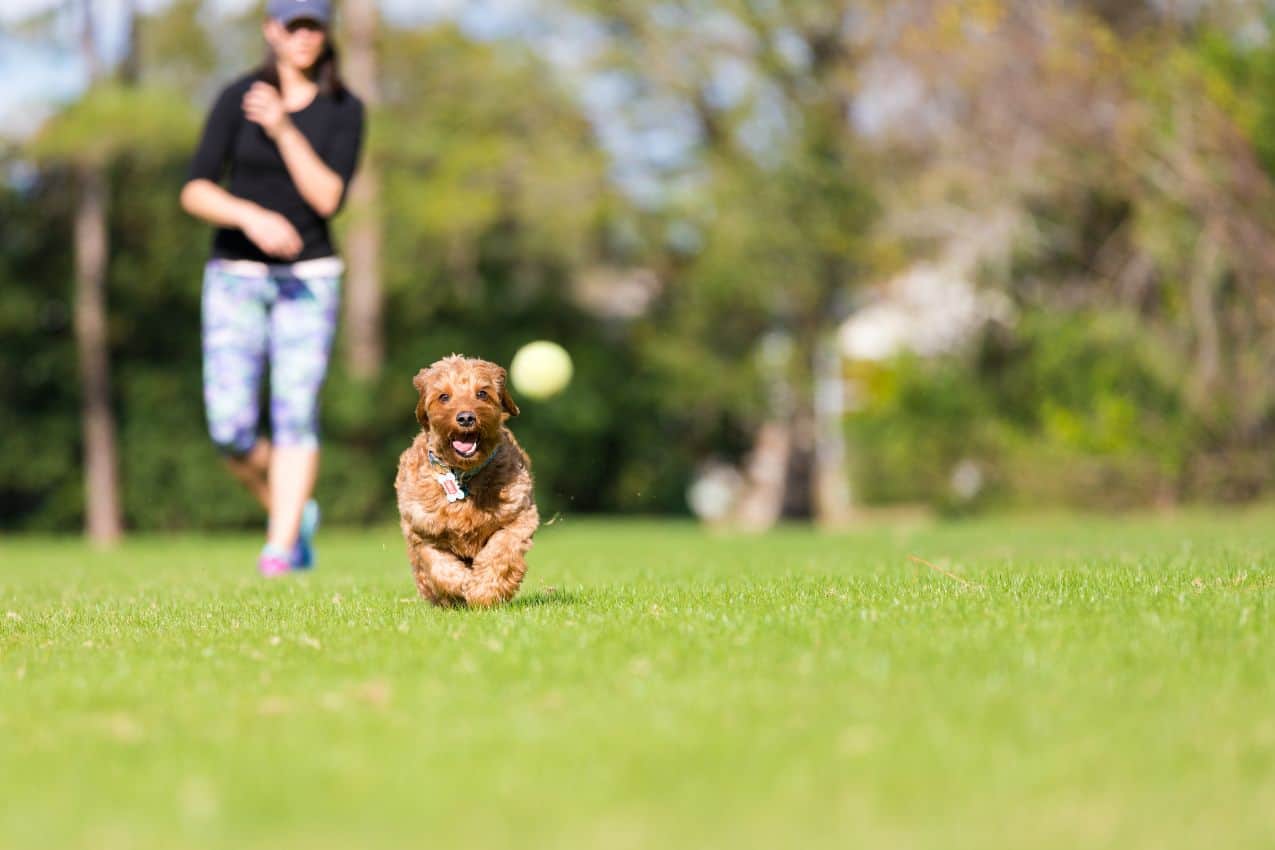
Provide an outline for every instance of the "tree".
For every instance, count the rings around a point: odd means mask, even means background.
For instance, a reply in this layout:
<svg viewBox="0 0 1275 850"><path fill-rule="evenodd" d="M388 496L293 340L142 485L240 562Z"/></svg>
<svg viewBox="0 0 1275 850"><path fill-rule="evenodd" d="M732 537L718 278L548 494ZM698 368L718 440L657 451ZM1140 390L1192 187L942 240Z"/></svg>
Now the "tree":
<svg viewBox="0 0 1275 850"><path fill-rule="evenodd" d="M899 153L893 218L942 224L925 235L933 241L967 242L979 223L1008 211L1016 226L998 273L985 275L985 284L1003 287L1026 314L1123 315L1158 354L1197 440L1194 455L1171 472L1173 497L1192 496L1197 466L1226 465L1229 475L1253 479L1253 457L1275 431L1275 398L1268 377L1275 364L1275 305L1268 292L1275 268L1275 183L1260 154L1264 135L1253 121L1271 95L1268 88L1246 92L1222 72L1245 40L1231 34L1260 15L1259 4L1047 3L1029 5L989 2L964 7L923 1L902 6L909 34L890 45L891 68L919 91L878 143ZM1247 495L1261 484L1245 484Z"/></svg>
<svg viewBox="0 0 1275 850"><path fill-rule="evenodd" d="M92 4L86 0L81 6L80 50L88 72L88 86L81 98L48 122L29 146L36 159L50 166L66 166L76 176L77 198L73 220L74 286L73 311L81 400L86 534L95 545L112 546L123 533L116 426L111 385L109 321L106 300L111 251L108 228L110 165L122 156L147 156L189 146L192 124L188 107L170 92L136 88L138 43L133 41L121 70L126 71L124 85L108 79L97 51ZM131 22L132 4L125 6L130 18L128 29L135 37L137 29Z"/></svg>
<svg viewBox="0 0 1275 850"><path fill-rule="evenodd" d="M349 190L349 216L351 220L346 237L345 347L347 370L354 379L366 382L379 377L385 356L382 321L382 228L380 201L380 171L378 157L369 149L364 156L360 171ZM350 87L365 100L370 120L379 102L380 73L377 58L379 15L376 1L346 4L343 10L347 37L345 69Z"/></svg>
<svg viewBox="0 0 1275 850"><path fill-rule="evenodd" d="M98 546L111 546L122 536L123 526L120 505L118 459L116 449L116 430L111 398L107 317L105 300L106 274L109 259L105 179L102 164L81 158L75 165L79 187L73 239L76 271L74 322L82 393L83 443L85 478L85 530L90 540ZM88 84L91 89L100 78L100 64L97 54L92 2L85 0L82 7L81 55L87 70Z"/></svg>
<svg viewBox="0 0 1275 850"><path fill-rule="evenodd" d="M816 401L818 372L827 384L831 337L870 261L867 237L875 200L867 176L870 164L849 123L858 58L851 19L863 6L848 1L814 4L719 0L666 4L655 10L643 2L573 3L605 41L595 71L622 78L633 93L626 110L637 128L652 114L674 115L679 123L665 129L686 138L684 148L669 162L655 164L664 185L663 212L693 237L693 248L675 247L668 265L677 269L667 296L665 329L678 340L650 354L685 392L691 409L731 411L756 432L743 511L747 524L766 527L784 510L835 524L844 519L849 503L837 410ZM746 364L754 363L760 339L782 340L770 350L784 354L767 380ZM686 427L706 441L718 424L711 415ZM713 402L705 404L704 386L715 387Z"/></svg>

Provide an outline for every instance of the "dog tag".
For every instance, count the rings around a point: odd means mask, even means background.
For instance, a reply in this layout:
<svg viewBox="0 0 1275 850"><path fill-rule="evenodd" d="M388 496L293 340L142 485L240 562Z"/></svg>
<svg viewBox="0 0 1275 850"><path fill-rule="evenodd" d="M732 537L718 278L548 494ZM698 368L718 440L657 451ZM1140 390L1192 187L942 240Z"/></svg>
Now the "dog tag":
<svg viewBox="0 0 1275 850"><path fill-rule="evenodd" d="M449 471L446 473L436 473L435 477L441 485L447 497L449 503L464 499L466 495L464 491L460 486L453 471Z"/></svg>

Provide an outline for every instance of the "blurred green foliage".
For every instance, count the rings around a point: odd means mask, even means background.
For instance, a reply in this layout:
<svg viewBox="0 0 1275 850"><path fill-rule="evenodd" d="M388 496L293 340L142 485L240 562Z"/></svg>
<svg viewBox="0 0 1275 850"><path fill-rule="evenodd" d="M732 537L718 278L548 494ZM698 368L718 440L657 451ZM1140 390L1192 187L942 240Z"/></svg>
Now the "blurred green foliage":
<svg viewBox="0 0 1275 850"><path fill-rule="evenodd" d="M937 360L905 359L856 375L865 404L848 422L858 492L868 501L924 501L954 512L990 506L1060 505L1099 510L1181 502L1248 500L1270 493L1275 475L1270 449L1275 429L1270 377L1272 362L1275 196L1275 57L1269 18L1237 32L1202 18L1191 28L1160 28L1121 18L1102 6L1088 19L1081 13L1044 45L1054 62L1036 70L1030 35L1004 61L1019 68L1024 84L1019 89L992 75L984 79L988 99L1054 100L1048 112L1019 116L1020 124L998 138L996 122L972 127L990 146L1038 143L1042 153L1020 172L976 169L971 153L954 167L1000 181L989 189L999 204L1017 204L1020 235L1005 268L984 271L979 279L1011 296L1018 319L981 332L969 350ZM958 478L974 469L979 486L961 496ZM970 61L996 65L990 47ZM941 158L920 179L937 183Z"/></svg>
<svg viewBox="0 0 1275 850"><path fill-rule="evenodd" d="M394 516L392 482L398 454L415 434L413 374L435 358L457 351L508 363L518 346L538 337L566 341L576 362L576 378L563 394L547 402L520 399L524 415L512 424L535 460L546 517L559 510L680 511L683 481L692 459L662 426L657 378L637 360L634 335L583 312L569 298L562 266L491 234L492 243L478 252L479 271L465 292L446 285L438 271L406 258L395 264L404 274L391 278L387 309L388 360L382 379L371 385L350 381L336 356L322 398L326 449L319 491L334 521L382 521ZM178 213L172 189L180 185L185 163L117 162L112 172L111 348L126 519L135 528L174 528L256 523L257 510L221 468L204 432L199 331L200 277L208 230ZM14 225L0 231L0 425L10 437L0 442L0 512L6 525L48 530L75 527L83 504L79 470L79 404L69 298L70 259L66 248L69 178L53 170L24 193L0 192ZM543 280L532 292L518 292L518 274L532 261ZM407 237L388 243L392 255L414 251L416 241Z"/></svg>
<svg viewBox="0 0 1275 850"><path fill-rule="evenodd" d="M395 68L371 125L370 148L380 159L384 185L386 364L381 378L369 384L350 379L337 350L323 395L325 446L319 493L330 521L385 521L395 516L392 483L398 455L415 433L413 374L437 358L456 351L507 363L520 345L540 337L564 341L575 358L576 378L563 394L549 401L520 400L524 415L512 424L534 459L542 511L679 511L694 447L677 441L660 409L670 403L658 387L658 374L638 360L640 329L582 311L572 291L572 276L613 226L601 153L581 113L528 51L505 50L467 40L451 27L387 33L382 46ZM41 168L0 186L6 226L0 231L0 425L12 436L0 445L0 525L47 530L75 528L83 508L69 246L75 187L68 160L86 150L108 167L111 252L107 294L125 520L136 529L238 526L260 523L259 510L223 471L204 431L199 332L200 281L210 230L179 211L176 201L199 116L193 106L136 126L149 140L132 146L127 117L142 96L108 88L77 103L48 125L29 150ZM28 170L30 160L9 157L9 167ZM81 144L92 126L98 126L94 145ZM194 13L186 3L171 14Z"/></svg>
<svg viewBox="0 0 1275 850"><path fill-rule="evenodd" d="M931 360L909 357L857 376L867 402L846 424L855 450L855 476L864 498L872 502L928 501L950 510L1026 504L1100 508L1137 506L1178 493L1200 435L1180 397L1177 376L1167 368L1166 356L1131 317L1108 313L1053 316L1041 312L986 337L967 356ZM963 462L975 465L983 479L981 491L964 498L954 490L953 475Z"/></svg>
<svg viewBox="0 0 1275 850"><path fill-rule="evenodd" d="M351 379L338 348L322 402L326 444L319 493L333 522L375 522L394 517L391 483L398 454L415 433L413 374L453 350L507 363L519 346L538 337L561 341L574 356L577 377L563 395L543 403L525 399L515 429L535 461L542 511L684 512L686 486L706 457L740 463L762 422L789 419L798 437L813 429L813 353L873 284L965 237L908 223L964 206L975 212L1015 210L1006 263L977 276L1012 302L1017 320L988 327L952 356L845 365L863 404L845 420L856 495L865 502L927 502L952 511L1021 504L1099 507L1261 496L1275 479L1267 448L1275 431L1275 311L1269 296L1275 227L1275 47L1219 26L1159 27L1155 4L1048 4L1019 16L997 0L922 10L890 56L952 113L946 129L916 128L921 144L870 142L849 120L871 63L844 18L857 8L870 26L874 4L764 4L709 0L704 16L629 0L553 2L589 22L588 72L625 94L611 113L644 148L653 195L621 190L615 151L603 149L601 128L543 55L518 39L478 42L453 26L383 27L376 42L383 74L366 147L380 172L386 367L371 383ZM83 512L71 249L77 166L98 166L108 176L110 353L126 522L137 529L259 524L259 512L224 473L203 431L198 296L209 230L178 211L177 196L200 119L217 86L259 59L256 9L210 39L200 0L179 0L142 19L135 82L104 81L54 116L25 148L0 154L0 528L74 529ZM641 279L642 308L609 313L583 292L590 280L623 281ZM763 369L760 340L788 338L793 354L781 375Z"/></svg>

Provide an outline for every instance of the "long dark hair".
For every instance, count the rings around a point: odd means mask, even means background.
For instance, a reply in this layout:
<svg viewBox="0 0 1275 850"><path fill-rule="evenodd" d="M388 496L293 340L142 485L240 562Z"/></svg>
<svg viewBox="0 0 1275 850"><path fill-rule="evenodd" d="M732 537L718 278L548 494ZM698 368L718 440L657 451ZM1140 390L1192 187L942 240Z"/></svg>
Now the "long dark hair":
<svg viewBox="0 0 1275 850"><path fill-rule="evenodd" d="M329 35L323 51L316 61L311 73L318 87L318 93L339 100L345 96L346 88L339 72L339 54ZM266 58L256 73L257 79L281 90L281 85L277 65L277 58L272 50L268 48Z"/></svg>

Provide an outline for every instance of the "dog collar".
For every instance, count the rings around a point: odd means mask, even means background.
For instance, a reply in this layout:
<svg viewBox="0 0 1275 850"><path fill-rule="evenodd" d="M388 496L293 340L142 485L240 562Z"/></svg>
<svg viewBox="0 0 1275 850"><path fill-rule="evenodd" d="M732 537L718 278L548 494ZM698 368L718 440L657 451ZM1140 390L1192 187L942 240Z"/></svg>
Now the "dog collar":
<svg viewBox="0 0 1275 850"><path fill-rule="evenodd" d="M464 488L465 483L474 477L491 463L500 450L499 444L483 463L471 470L457 470L446 464L429 449L427 453L431 466L435 468L435 477L442 487L449 503L465 499L467 494Z"/></svg>

